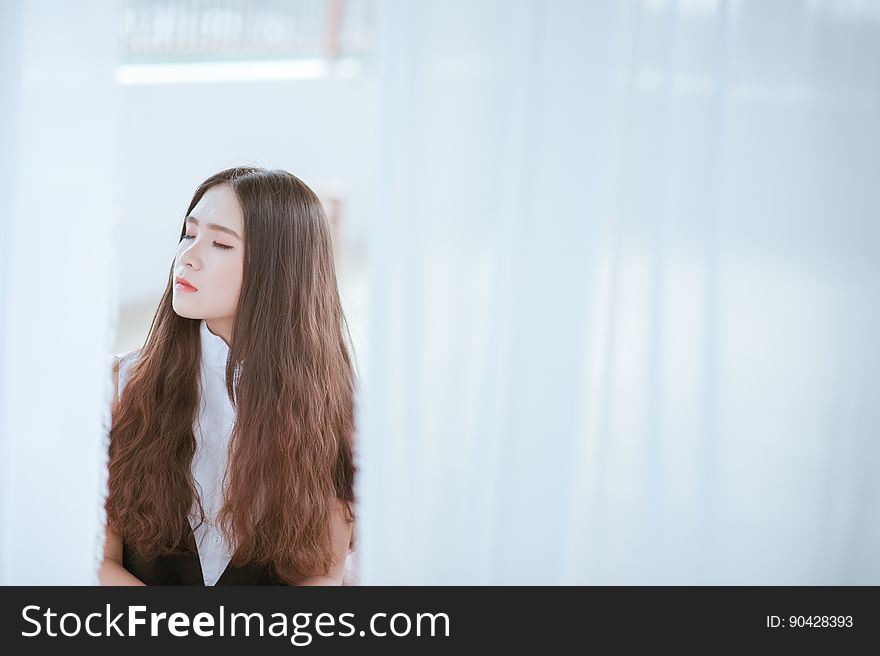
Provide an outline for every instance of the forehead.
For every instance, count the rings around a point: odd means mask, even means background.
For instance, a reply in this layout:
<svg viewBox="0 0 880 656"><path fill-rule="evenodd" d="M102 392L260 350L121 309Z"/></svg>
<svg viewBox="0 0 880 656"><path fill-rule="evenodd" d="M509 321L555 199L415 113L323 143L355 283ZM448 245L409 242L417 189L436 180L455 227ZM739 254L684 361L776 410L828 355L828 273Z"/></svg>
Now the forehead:
<svg viewBox="0 0 880 656"><path fill-rule="evenodd" d="M208 189L190 213L194 217L201 223L208 222L217 223L230 228L242 235L243 214L237 197L229 185L221 184Z"/></svg>

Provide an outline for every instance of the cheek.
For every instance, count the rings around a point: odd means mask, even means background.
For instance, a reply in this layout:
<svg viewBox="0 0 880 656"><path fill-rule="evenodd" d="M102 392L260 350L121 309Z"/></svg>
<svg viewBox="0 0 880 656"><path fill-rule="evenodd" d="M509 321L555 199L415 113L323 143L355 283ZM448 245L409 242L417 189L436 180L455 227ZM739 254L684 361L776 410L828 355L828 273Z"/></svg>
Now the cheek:
<svg viewBox="0 0 880 656"><path fill-rule="evenodd" d="M228 266L224 267L223 273L224 283L224 288L232 291L237 296L242 285L243 278L242 261L237 261L235 262L231 262Z"/></svg>

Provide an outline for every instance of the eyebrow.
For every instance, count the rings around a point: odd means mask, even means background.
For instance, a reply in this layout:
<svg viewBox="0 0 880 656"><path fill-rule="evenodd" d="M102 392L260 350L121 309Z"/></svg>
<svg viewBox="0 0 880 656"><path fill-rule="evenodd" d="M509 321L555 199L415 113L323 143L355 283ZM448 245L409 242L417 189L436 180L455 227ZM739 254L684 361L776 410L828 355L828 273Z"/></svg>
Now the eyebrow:
<svg viewBox="0 0 880 656"><path fill-rule="evenodd" d="M232 235L240 240L240 236L232 229L222 225L214 223L207 223L206 226L207 228L227 233ZM199 221L194 217L190 215L191 216L186 217L185 221L195 223L193 224L199 225Z"/></svg>

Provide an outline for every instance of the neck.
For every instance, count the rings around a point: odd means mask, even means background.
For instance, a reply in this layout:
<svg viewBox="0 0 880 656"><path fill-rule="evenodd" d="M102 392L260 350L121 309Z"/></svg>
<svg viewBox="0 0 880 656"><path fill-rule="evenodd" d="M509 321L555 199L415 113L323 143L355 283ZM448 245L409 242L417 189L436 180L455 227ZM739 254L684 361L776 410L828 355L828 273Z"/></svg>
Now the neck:
<svg viewBox="0 0 880 656"><path fill-rule="evenodd" d="M207 329L213 334L223 339L225 343L229 346L231 342L231 319L211 319L206 321Z"/></svg>

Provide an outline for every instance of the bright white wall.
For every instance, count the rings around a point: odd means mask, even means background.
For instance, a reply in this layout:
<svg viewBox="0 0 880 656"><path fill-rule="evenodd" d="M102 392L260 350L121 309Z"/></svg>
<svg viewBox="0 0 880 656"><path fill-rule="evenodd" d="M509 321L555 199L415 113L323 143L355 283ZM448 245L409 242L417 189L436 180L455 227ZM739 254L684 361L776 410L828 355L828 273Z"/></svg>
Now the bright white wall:
<svg viewBox="0 0 880 656"><path fill-rule="evenodd" d="M116 307L116 287L103 279L118 267L111 239L114 218L116 87L115 80L117 3L110 0L85 0L75 3L46 0L5 0L0 5L0 294L0 532L0 584L88 584L96 581L94 553L102 540L98 498L105 478L101 418L111 392L107 354L111 345Z"/></svg>

